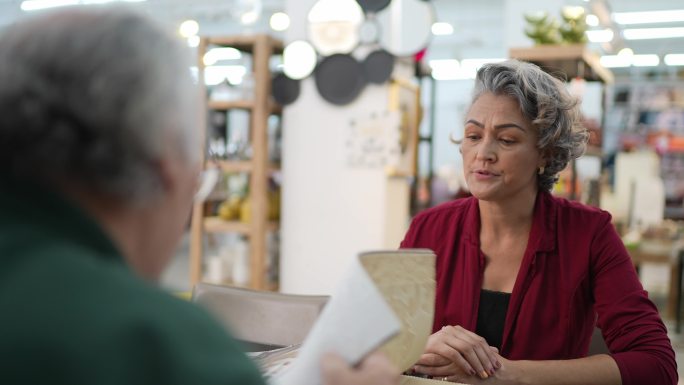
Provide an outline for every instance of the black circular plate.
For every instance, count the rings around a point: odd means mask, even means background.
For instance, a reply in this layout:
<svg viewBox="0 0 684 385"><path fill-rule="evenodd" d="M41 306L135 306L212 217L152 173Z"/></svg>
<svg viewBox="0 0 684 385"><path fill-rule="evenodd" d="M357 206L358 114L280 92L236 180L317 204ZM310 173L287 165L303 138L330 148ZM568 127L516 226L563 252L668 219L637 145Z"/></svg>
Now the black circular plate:
<svg viewBox="0 0 684 385"><path fill-rule="evenodd" d="M353 101L362 91L366 84L363 67L356 59L349 55L343 54L334 54L323 59L318 65L315 71L315 77L316 85L320 95L330 103L338 105L345 105Z"/></svg>
<svg viewBox="0 0 684 385"><path fill-rule="evenodd" d="M288 77L283 73L279 73L272 78L272 94L275 101L282 105L288 105L296 101L300 93L300 84L299 80L295 80Z"/></svg>
<svg viewBox="0 0 684 385"><path fill-rule="evenodd" d="M394 65L394 56L384 50L377 50L370 53L366 58L363 63L365 77L369 82L379 84L385 83L390 77L393 71Z"/></svg>
<svg viewBox="0 0 684 385"><path fill-rule="evenodd" d="M391 3L391 0L357 0L357 1L361 7L366 13L371 12L376 12L381 10Z"/></svg>

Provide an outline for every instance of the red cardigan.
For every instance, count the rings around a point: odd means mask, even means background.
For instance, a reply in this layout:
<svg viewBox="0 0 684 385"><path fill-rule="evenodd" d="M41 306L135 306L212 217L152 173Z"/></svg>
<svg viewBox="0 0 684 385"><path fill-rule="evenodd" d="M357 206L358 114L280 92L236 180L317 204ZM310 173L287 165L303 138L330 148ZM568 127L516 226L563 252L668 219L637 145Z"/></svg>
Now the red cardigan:
<svg viewBox="0 0 684 385"><path fill-rule="evenodd" d="M541 191L536 200L533 221L526 250L515 282L505 322L501 354L511 360L562 360L586 356L594 325L599 327L620 370L623 384L677 384L678 378L674 352L656 308L641 286L630 258L612 224L610 213L555 197ZM436 271L437 289L433 330L437 331L444 325L458 325L475 332L485 261L479 245L479 208L477 199L472 197L449 202L422 212L415 217L402 243L401 248L430 248L437 254Z"/></svg>

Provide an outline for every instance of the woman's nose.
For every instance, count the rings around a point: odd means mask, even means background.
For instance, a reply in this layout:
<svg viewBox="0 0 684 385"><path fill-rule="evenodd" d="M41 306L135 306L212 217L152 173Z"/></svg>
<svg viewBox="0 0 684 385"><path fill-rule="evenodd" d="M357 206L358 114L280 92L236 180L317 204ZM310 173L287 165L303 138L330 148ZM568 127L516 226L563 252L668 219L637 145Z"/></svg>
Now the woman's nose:
<svg viewBox="0 0 684 385"><path fill-rule="evenodd" d="M492 162L496 161L497 157L495 145L492 140L484 139L479 145L477 151L477 159L488 162Z"/></svg>

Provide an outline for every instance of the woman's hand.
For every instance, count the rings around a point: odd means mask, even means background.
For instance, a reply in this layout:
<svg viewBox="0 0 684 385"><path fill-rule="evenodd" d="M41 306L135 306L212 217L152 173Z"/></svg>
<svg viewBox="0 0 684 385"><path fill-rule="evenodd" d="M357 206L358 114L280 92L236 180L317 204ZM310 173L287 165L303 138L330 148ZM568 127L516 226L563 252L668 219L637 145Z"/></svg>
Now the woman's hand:
<svg viewBox="0 0 684 385"><path fill-rule="evenodd" d="M518 361L509 361L497 354L498 359L502 366L494 372L494 375L487 378L483 378L477 375L473 376L463 372L461 368L454 364L444 366L444 371L440 373L439 369L433 368L435 374L431 376L436 380L462 383L474 385L501 385L516 384L520 383L520 371L517 366ZM445 363L449 359L439 356L435 359Z"/></svg>
<svg viewBox="0 0 684 385"><path fill-rule="evenodd" d="M414 367L414 371L436 377L453 377L461 379L465 376L475 376L485 379L493 375L501 365L497 349L488 345L483 338L459 326L445 326L440 331L433 334L429 337L425 352Z"/></svg>
<svg viewBox="0 0 684 385"><path fill-rule="evenodd" d="M375 352L367 357L356 367L352 367L338 355L334 354L328 354L324 356L321 362L323 385L398 385L400 380L400 372L389 360L384 354Z"/></svg>

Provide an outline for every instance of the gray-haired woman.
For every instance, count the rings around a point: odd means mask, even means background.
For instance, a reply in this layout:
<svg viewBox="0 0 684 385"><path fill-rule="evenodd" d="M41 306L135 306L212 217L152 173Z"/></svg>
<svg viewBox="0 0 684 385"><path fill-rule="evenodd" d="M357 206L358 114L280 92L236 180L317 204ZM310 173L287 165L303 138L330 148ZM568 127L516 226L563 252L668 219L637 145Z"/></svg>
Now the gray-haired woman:
<svg viewBox="0 0 684 385"><path fill-rule="evenodd" d="M507 61L483 66L478 72L473 101L466 115L463 140L459 140L465 176L473 197L450 202L422 212L414 220L401 246L431 248L437 255L437 290L433 333L415 371L444 380L477 383L518 384L677 384L675 357L665 328L656 309L641 286L630 259L606 212L552 196L549 192L558 174L570 161L583 153L587 135L579 123L579 106L561 82L528 62ZM600 328L611 353L586 357L594 326Z"/></svg>

